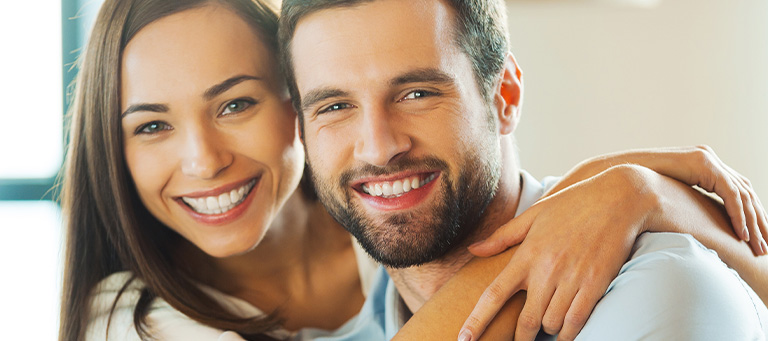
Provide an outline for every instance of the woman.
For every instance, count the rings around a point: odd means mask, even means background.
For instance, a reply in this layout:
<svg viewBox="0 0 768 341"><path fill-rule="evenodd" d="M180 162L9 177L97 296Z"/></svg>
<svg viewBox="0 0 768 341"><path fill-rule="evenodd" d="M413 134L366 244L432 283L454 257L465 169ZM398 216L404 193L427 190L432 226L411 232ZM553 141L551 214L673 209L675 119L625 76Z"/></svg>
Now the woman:
<svg viewBox="0 0 768 341"><path fill-rule="evenodd" d="M348 234L329 217L308 186L299 186L304 159L294 116L275 62L277 17L269 6L247 0L215 1L107 0L99 13L80 71L71 118L70 143L63 182L62 203L68 234L60 340L145 338L212 339L232 337L251 339L285 338L300 330L299 338L328 334L352 318L362 305L371 267L365 256L360 256Z"/></svg>

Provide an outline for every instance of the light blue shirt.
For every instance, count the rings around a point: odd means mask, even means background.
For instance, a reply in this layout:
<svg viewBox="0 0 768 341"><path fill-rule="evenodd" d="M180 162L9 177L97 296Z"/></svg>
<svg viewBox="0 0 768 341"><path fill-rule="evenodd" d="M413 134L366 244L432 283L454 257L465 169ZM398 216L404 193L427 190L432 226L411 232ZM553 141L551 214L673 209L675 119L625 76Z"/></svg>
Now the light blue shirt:
<svg viewBox="0 0 768 341"><path fill-rule="evenodd" d="M630 257L595 308L576 340L765 340L768 333L768 309L751 288L718 258L715 252L706 248L689 235L672 233L643 233L636 241ZM360 314L332 333L315 330L303 330L295 339L302 340L345 341L365 340L370 341L391 339L404 324L410 314L384 268L380 267ZM521 172L521 194L516 216L534 204L559 178L550 177L540 182L525 172ZM552 340L556 337L540 333L536 340Z"/></svg>

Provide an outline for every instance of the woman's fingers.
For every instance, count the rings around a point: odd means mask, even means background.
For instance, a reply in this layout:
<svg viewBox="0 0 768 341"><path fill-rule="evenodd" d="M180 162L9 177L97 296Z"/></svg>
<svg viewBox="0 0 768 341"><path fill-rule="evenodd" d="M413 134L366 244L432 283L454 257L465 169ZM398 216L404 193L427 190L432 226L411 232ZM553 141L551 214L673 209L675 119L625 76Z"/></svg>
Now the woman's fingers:
<svg viewBox="0 0 768 341"><path fill-rule="evenodd" d="M760 219L758 219L760 230L761 235L763 239L763 244L762 246L766 252L763 254L768 254L768 242L765 241L768 237L768 215L766 215L765 209L760 200L759 197L755 197L760 215Z"/></svg>
<svg viewBox="0 0 768 341"><path fill-rule="evenodd" d="M490 237L469 246L468 249L473 255L480 257L487 257L495 255L514 245L521 243L527 235L535 217L536 205L527 210L521 215L506 223L492 233Z"/></svg>
<svg viewBox="0 0 768 341"><path fill-rule="evenodd" d="M578 334L585 325L588 319L597 303L604 294L606 289L582 287L576 295L568 311L564 320L564 324L559 334L557 339L565 341L574 340Z"/></svg>
<svg viewBox="0 0 768 341"><path fill-rule="evenodd" d="M577 292L575 285L569 285L572 283L568 283L564 286L561 286L557 288L542 320L542 330L546 333L552 335L557 335L563 327L565 317L570 307Z"/></svg>
<svg viewBox="0 0 768 341"><path fill-rule="evenodd" d="M743 187L726 165L720 159L710 147L706 146L699 146L694 149L694 158L696 166L692 169L702 169L701 173L694 172L696 180L688 185L696 185L709 192L714 193L719 196L723 200L727 213L730 217L733 228L738 238L742 240L748 241L750 236L748 228L749 217L745 211L747 203L743 201L742 190Z"/></svg>
<svg viewBox="0 0 768 341"><path fill-rule="evenodd" d="M746 211L746 204L742 195L742 191L736 181L726 175L722 175L712 190L707 189L708 191L713 192L722 198L727 212L731 220L732 225L738 237L742 240L749 241L750 236L748 228L748 220Z"/></svg>
<svg viewBox="0 0 768 341"><path fill-rule="evenodd" d="M478 302L460 330L458 341L465 341L478 340L488 325L513 294L523 289L524 281L526 275L527 265L517 265L516 258L513 256L509 263L482 294Z"/></svg>
<svg viewBox="0 0 768 341"><path fill-rule="evenodd" d="M756 255L764 255L768 253L768 248L765 241L766 235L763 233L761 225L765 225L765 216L764 209L752 187L749 180L725 164L721 166L731 175L740 191L741 200L743 204L746 218L746 224L749 235L746 239L749 243Z"/></svg>
<svg viewBox="0 0 768 341"><path fill-rule="evenodd" d="M547 285L538 285L534 286L529 286L526 297L526 301L518 319L515 334L515 340L529 341L533 341L541 328L542 319L554 293L554 287Z"/></svg>

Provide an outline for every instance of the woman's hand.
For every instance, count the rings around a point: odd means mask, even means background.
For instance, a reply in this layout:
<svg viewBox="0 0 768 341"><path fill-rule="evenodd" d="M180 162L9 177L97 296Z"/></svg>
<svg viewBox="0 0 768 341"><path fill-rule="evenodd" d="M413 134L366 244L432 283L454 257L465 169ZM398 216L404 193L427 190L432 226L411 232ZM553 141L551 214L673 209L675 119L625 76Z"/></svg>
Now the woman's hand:
<svg viewBox="0 0 768 341"><path fill-rule="evenodd" d="M540 326L548 333L560 333L559 338L567 340L574 337L582 328L592 309L627 257L610 259L600 258L607 253L619 254L615 248L622 245L605 244L611 234L618 232L599 226L607 222L615 229L621 227L637 228L638 220L611 221L612 212L604 212L600 221L594 216L592 229L596 232L608 232L604 239L579 239L576 244L580 247L565 247L576 252L554 254L552 248L539 249L535 246L528 246L526 251L519 250L519 257L509 265L487 290L462 328L477 338L506 298L520 290L528 290L528 300L535 299L537 303L526 303L517 328L517 338L533 339ZM722 199L736 234L740 239L747 241L756 255L768 254L765 240L768 235L768 218L763 207L747 179L723 163L708 146L641 150L602 156L583 162L573 170L557 185L548 194L557 192L583 179L592 177L614 165L629 164L638 164L692 186L696 186L716 194ZM534 224L550 232L542 231L537 235L558 234L557 227L576 226L574 230L563 229L559 231L573 232L585 227L582 220L560 218L563 222L550 218L537 217L543 209L533 212L527 212L514 221L499 229L491 238L470 248L476 256L491 256L527 239L520 247L532 243L526 235ZM561 283L555 281L566 276L555 271L546 272L554 267L567 269L577 261L573 258L562 263L548 263L580 254L595 264L614 264L603 269L602 274L575 284ZM568 302L552 294L550 303L546 297L555 285L558 292L580 288L579 296ZM592 255L581 253L589 241L602 243L590 245L605 248ZM550 276L549 283L536 290L536 283L541 283L546 276ZM545 266L538 275L534 266ZM550 241L542 238L539 242L543 245ZM632 243L623 246L628 253ZM607 280L603 275L608 273L612 274ZM533 291L544 293L532 296ZM549 258L540 261L537 257ZM558 207L550 206L553 211ZM591 267L600 271L600 267Z"/></svg>
<svg viewBox="0 0 768 341"><path fill-rule="evenodd" d="M614 167L587 180L580 182L538 202L518 217L500 228L489 239L469 247L471 252L480 256L490 256L521 242L507 266L486 290L462 328L459 340L476 340L498 311L513 294L521 290L527 290L527 297L515 330L515 340L533 340L541 327L548 334L559 334L558 340L572 340L584 325L592 310L628 257L635 239L643 231L643 223L652 211L655 200L642 191L644 185L637 181L635 166L622 165ZM465 332L472 336L467 339Z"/></svg>
<svg viewBox="0 0 768 341"><path fill-rule="evenodd" d="M627 164L637 164L692 186L697 186L720 197L723 201L734 231L741 240L747 241L756 255L768 255L768 246L765 241L768 236L768 216L749 180L721 161L709 146L697 146L695 147L678 147L637 150L603 155L582 162L572 170L554 187L547 193L554 193L578 181L592 177L614 165Z"/></svg>

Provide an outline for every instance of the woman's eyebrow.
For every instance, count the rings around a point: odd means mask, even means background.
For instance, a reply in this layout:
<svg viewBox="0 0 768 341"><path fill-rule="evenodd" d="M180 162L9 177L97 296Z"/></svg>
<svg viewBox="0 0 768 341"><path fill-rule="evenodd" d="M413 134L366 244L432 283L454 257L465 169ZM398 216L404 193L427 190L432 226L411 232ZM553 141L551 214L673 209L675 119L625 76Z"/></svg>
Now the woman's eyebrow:
<svg viewBox="0 0 768 341"><path fill-rule="evenodd" d="M262 80L262 78L254 76L248 75L237 75L211 87L204 92L203 97L206 101L212 99L236 85L244 81L249 80Z"/></svg>
<svg viewBox="0 0 768 341"><path fill-rule="evenodd" d="M158 112L160 113L169 111L168 106L164 104L156 104L141 103L137 104L130 105L121 115L121 119L128 115L135 112L141 111Z"/></svg>
<svg viewBox="0 0 768 341"><path fill-rule="evenodd" d="M204 92L203 97L206 100L210 100L223 93L238 84L248 80L261 80L263 78L249 75L238 75L227 79L220 83L212 86ZM121 114L121 119L132 113L140 111L158 112L160 113L169 111L168 105L162 104L140 103L131 105L128 109Z"/></svg>

